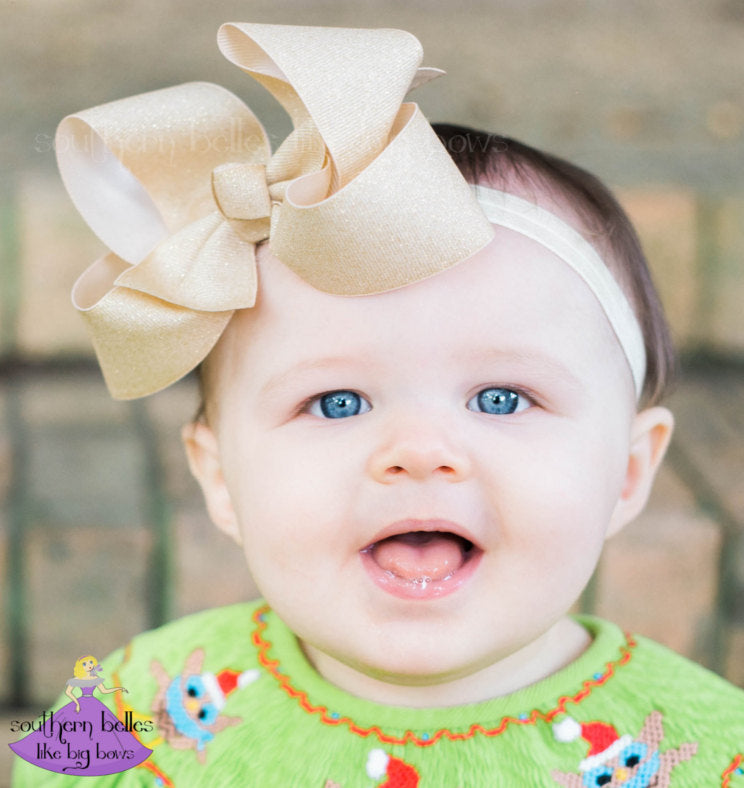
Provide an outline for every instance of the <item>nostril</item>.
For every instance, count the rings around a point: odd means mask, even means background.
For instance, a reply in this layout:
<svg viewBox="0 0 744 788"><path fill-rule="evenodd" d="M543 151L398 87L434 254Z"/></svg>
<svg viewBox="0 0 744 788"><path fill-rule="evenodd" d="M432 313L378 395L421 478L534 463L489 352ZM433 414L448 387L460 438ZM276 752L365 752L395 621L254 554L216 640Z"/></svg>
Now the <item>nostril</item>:
<svg viewBox="0 0 744 788"><path fill-rule="evenodd" d="M398 474L404 471L404 470L401 466L395 465L397 466L390 466L388 469L388 473L394 474Z"/></svg>

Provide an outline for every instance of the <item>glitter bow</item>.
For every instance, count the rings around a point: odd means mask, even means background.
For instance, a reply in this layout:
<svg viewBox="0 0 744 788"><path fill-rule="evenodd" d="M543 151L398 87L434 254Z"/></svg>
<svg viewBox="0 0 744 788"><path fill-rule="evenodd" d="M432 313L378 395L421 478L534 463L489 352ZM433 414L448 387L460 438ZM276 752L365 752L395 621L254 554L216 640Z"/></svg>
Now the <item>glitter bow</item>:
<svg viewBox="0 0 744 788"><path fill-rule="evenodd" d="M73 291L73 301L86 318L109 391L120 400L144 396L168 386L199 364L217 341L234 311L255 304L257 282L254 245L268 238L271 252L312 286L329 293L352 296L386 291L426 278L471 256L490 241L493 231L464 180L415 104L401 103L407 91L442 72L419 68L423 52L417 39L404 31L228 24L219 29L218 43L225 56L267 88L289 113L294 129L273 155L263 126L243 102L221 87L206 83L191 83L124 99L66 117L59 126L56 143L60 173L79 212L111 251L82 274Z"/></svg>

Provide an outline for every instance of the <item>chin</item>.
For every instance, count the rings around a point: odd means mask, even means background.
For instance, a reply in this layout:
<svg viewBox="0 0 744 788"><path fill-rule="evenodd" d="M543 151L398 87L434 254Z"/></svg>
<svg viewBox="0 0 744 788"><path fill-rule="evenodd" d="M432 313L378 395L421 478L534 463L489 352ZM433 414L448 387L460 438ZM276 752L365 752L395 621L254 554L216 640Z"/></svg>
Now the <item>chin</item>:
<svg viewBox="0 0 744 788"><path fill-rule="evenodd" d="M478 671L483 665L474 664L472 647L465 654L451 650L452 642L443 642L440 635L435 643L427 642L427 638L408 638L401 642L383 644L379 643L367 650L357 652L358 658L343 661L350 667L368 676L391 684L417 686L438 684L460 678ZM484 657L483 663L490 663L489 659Z"/></svg>
<svg viewBox="0 0 744 788"><path fill-rule="evenodd" d="M366 673L371 677L389 684L412 687L435 686L440 685L463 678L475 671L471 666L454 665L447 667L443 665L432 665L425 667L418 665L401 664L386 666L386 668Z"/></svg>

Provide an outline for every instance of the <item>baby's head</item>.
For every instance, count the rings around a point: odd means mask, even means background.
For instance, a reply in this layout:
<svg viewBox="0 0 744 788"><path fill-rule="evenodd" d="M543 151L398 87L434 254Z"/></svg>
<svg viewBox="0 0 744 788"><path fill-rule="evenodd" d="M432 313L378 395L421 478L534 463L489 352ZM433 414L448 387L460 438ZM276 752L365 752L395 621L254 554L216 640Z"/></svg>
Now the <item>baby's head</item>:
<svg viewBox="0 0 744 788"><path fill-rule="evenodd" d="M640 409L631 365L596 295L572 268L543 245L511 229L497 226L494 240L474 257L430 278L390 292L351 298L322 293L301 280L263 247L259 254L259 286L256 307L237 313L203 367L207 417L186 429L186 448L215 523L241 544L259 590L300 639L314 664L335 683L368 697L415 704L476 700L510 685L508 664L527 663L546 673L557 666L541 662L548 653L565 661L581 649L581 637L564 619L592 574L605 541L642 510L671 431L671 414L656 404L666 385L672 358L665 325L638 243L625 215L604 188L581 170L510 141L492 137L486 152L455 158L469 181L508 191L548 209L593 241L632 304L643 330L648 362ZM450 151L462 149L453 139L467 130L441 126L437 130ZM470 135L470 150L481 150L488 135Z"/></svg>
<svg viewBox="0 0 744 788"><path fill-rule="evenodd" d="M224 54L267 86L289 111L296 129L272 156L263 127L239 99L214 85L186 85L109 104L68 118L59 129L60 169L77 206L113 251L87 270L74 289L77 304L87 315L107 382L117 397L143 396L171 384L203 359L204 415L184 430L187 453L215 524L241 544L259 590L299 638L310 660L329 680L363 697L411 705L441 705L479 700L528 684L566 664L585 648L588 635L565 614L586 586L605 541L641 511L672 429L671 414L656 404L666 384L671 358L664 322L634 234L616 203L588 174L516 143L445 127L437 129L461 175L414 104L400 104L408 89L431 77L416 39L402 32L226 25L219 34ZM164 159L158 135L171 144Z"/></svg>

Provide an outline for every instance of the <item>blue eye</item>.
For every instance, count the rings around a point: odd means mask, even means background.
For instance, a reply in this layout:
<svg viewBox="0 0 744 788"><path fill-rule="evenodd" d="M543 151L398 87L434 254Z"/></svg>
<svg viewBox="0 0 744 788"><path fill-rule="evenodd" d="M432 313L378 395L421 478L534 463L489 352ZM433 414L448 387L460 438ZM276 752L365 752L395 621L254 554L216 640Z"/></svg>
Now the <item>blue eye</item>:
<svg viewBox="0 0 744 788"><path fill-rule="evenodd" d="M584 773L582 783L585 788L601 788L611 783L613 779L613 771L605 766L599 766L592 770Z"/></svg>
<svg viewBox="0 0 744 788"><path fill-rule="evenodd" d="M632 742L621 752L620 759L624 766L631 768L637 766L646 755L648 748L644 742Z"/></svg>
<svg viewBox="0 0 744 788"><path fill-rule="evenodd" d="M329 419L338 419L360 415L372 409L368 401L355 392L342 390L327 393L316 398L309 405L308 412L316 416Z"/></svg>
<svg viewBox="0 0 744 788"><path fill-rule="evenodd" d="M491 415L509 415L525 409L530 406L529 400L524 396L513 390L499 387L491 387L482 390L468 401L467 406L470 410L481 412Z"/></svg>
<svg viewBox="0 0 744 788"><path fill-rule="evenodd" d="M196 715L203 725L207 726L214 723L219 713L217 707L210 703L205 703L200 709Z"/></svg>
<svg viewBox="0 0 744 788"><path fill-rule="evenodd" d="M204 689L201 680L196 676L190 676L186 684L186 694L190 697L194 697L198 698L202 696Z"/></svg>

